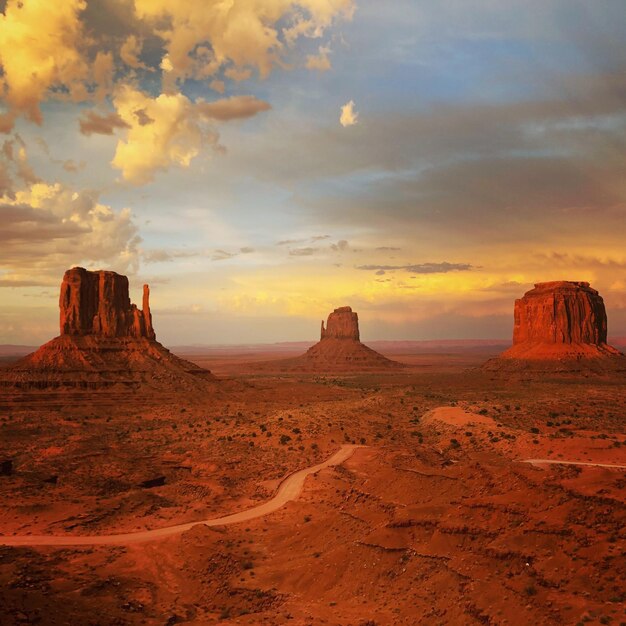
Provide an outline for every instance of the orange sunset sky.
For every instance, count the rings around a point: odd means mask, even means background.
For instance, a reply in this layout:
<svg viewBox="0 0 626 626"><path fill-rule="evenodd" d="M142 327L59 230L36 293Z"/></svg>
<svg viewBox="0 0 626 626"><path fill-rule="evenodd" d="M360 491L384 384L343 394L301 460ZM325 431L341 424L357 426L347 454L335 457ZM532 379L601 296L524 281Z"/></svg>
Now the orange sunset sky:
<svg viewBox="0 0 626 626"><path fill-rule="evenodd" d="M0 0L0 343L36 345L58 334L58 288L64 270L77 264L90 269L112 269L128 275L135 302L145 281L150 283L155 326L159 339L168 344L273 342L316 338L321 317L347 303L360 313L363 339L509 338L514 300L539 281L588 280L604 296L609 317L609 335L626 335L626 6L622 0L299 0Z"/></svg>

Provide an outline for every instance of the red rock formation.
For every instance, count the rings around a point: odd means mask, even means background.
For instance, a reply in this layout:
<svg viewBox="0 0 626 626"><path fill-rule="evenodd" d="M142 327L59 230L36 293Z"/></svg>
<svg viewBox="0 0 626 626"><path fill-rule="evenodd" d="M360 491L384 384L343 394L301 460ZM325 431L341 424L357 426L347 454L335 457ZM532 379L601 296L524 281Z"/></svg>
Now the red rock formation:
<svg viewBox="0 0 626 626"><path fill-rule="evenodd" d="M143 303L142 301L143 326L148 337L148 338L155 339L155 333L152 324L152 317L150 309L149 301L149 297L150 293L149 285L145 284L143 286Z"/></svg>
<svg viewBox="0 0 626 626"><path fill-rule="evenodd" d="M607 336L607 318L603 300L597 291L591 288L587 282L577 282L559 281L536 284L534 289L526 293L523 298L516 300L514 314L515 319L513 341L514 345L543 343L552 344L590 344L598 346L606 344Z"/></svg>
<svg viewBox="0 0 626 626"><path fill-rule="evenodd" d="M149 302L149 286L143 285L143 310L130 303L128 278L111 271L90 271L78 267L65 271L60 294L60 336L47 343L38 350L0 373L0 385L28 388L71 387L96 389L113 385L136 388L146 384L154 388L196 388L197 379L212 379L210 372L174 355L156 341Z"/></svg>
<svg viewBox="0 0 626 626"><path fill-rule="evenodd" d="M352 311L351 307L345 306L334 310L329 316L325 327L323 320L321 326L321 339L303 355L294 359L287 359L281 362L271 364L272 368L291 370L323 372L346 372L377 369L385 369L391 367L402 367L399 363L390 360L361 343L359 330L357 313Z"/></svg>
<svg viewBox="0 0 626 626"><path fill-rule="evenodd" d="M326 328L324 327L324 323L322 320L321 333L321 340L330 339L347 339L356 341L360 341L358 322L358 317L357 313L352 311L351 307L346 306L335 309L328 317Z"/></svg>
<svg viewBox="0 0 626 626"><path fill-rule="evenodd" d="M149 305L149 286L144 284L143 312L130 302L129 293L129 285L127 277L111 271L91 271L76 267L66 271L62 283L59 303L60 309L60 335L96 335L104 337L143 337L154 340L155 334L153 329Z"/></svg>
<svg viewBox="0 0 626 626"><path fill-rule="evenodd" d="M557 281L537 284L520 299L515 301L513 346L499 356L486 364L486 369L497 369L505 366L505 361L516 361L521 367L524 363L546 361L560 362L559 368L569 370L577 362L618 357L620 362L624 359L620 352L607 344L607 319L603 298L586 282Z"/></svg>

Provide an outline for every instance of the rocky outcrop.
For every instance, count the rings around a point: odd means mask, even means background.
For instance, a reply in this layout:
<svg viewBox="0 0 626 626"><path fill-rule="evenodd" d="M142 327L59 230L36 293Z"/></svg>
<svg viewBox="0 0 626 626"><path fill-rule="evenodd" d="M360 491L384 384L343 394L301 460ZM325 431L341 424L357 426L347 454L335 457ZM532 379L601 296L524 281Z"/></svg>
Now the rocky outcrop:
<svg viewBox="0 0 626 626"><path fill-rule="evenodd" d="M345 306L336 309L329 315L326 324L322 320L320 341L312 347L302 356L268 364L261 364L260 369L275 369L287 371L298 371L322 373L334 373L375 370L402 367L399 363L388 359L382 355L361 343L357 313L352 311L351 307Z"/></svg>
<svg viewBox="0 0 626 626"><path fill-rule="evenodd" d="M619 351L607 344L607 316L602 296L586 282L568 281L555 281L538 284L515 302L514 317L513 346L498 357L485 364L486 369L517 368L531 367L535 369L545 367L537 364L544 362L547 369L567 371L586 368L590 361L600 361L591 365L596 369L602 368L607 359L613 363L624 365L624 358Z"/></svg>
<svg viewBox="0 0 626 626"><path fill-rule="evenodd" d="M142 310L130 302L128 277L109 271L90 271L77 267L66 271L62 282L59 302L60 310L60 336L52 340L33 353L0 372L0 385L29 389L66 388L99 389L113 386L135 389L146 387L162 390L201 388L203 383L214 378L209 371L174 355L156 341L149 301L149 286L144 284Z"/></svg>
<svg viewBox="0 0 626 626"><path fill-rule="evenodd" d="M356 341L360 341L358 321L358 314L352 311L352 307L346 306L335 309L328 317L326 327L323 320L321 324L321 340L330 339L346 339Z"/></svg>
<svg viewBox="0 0 626 626"><path fill-rule="evenodd" d="M607 318L603 300L599 293L586 282L557 281L536 284L534 288L515 302L513 345L544 344L562 345L585 344L597 346L607 345Z"/></svg>
<svg viewBox="0 0 626 626"><path fill-rule="evenodd" d="M129 285L127 277L111 271L91 271L76 267L66 271L62 282L59 302L60 310L60 334L81 336L94 335L105 337L144 337L148 339L155 339L149 304L149 286L144 284L143 303L143 310L139 310L136 305L131 304L129 296Z"/></svg>

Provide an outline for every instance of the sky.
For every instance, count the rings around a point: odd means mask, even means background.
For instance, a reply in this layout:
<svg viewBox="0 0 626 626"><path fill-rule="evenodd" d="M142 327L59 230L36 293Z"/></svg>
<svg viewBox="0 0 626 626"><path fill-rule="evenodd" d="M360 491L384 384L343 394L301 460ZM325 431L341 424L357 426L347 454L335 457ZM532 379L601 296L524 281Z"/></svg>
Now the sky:
<svg viewBox="0 0 626 626"><path fill-rule="evenodd" d="M514 300L539 281L584 279L601 292L607 306L610 336L626 335L626 3L622 0L265 0L0 0L0 343L37 345L58 334L58 291L63 272L72 266L114 270L129 276L132 300L139 302L143 282L151 285L151 306L158 338L167 345L255 343L317 339L319 321L337 306L351 305L359 314L363 340L510 338Z"/></svg>

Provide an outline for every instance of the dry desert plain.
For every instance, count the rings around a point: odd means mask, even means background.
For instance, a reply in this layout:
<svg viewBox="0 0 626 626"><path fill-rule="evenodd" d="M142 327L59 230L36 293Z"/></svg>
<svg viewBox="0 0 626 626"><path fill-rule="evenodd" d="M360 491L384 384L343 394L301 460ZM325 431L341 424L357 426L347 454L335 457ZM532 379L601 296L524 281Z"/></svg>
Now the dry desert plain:
<svg viewBox="0 0 626 626"><path fill-rule="evenodd" d="M277 510L244 522L192 528L157 538L151 535L110 545L0 546L0 624L14 624L293 624L364 625L411 624L626 624L625 469L592 464L626 466L626 376L622 375L525 378L493 374L478 367L500 347L392 343L373 346L407 367L386 371L326 375L282 370L283 359L302 352L301 346L187 350L182 356L212 370L218 379L204 392L141 392L110 388L102 391L4 390L0 398L0 461L6 461L0 481L0 527L5 538L55 534L70 538L134 533L230 515L268 502L288 474L323 462L347 444L355 447L347 460L306 476L301 493ZM588 465L528 463L529 459L580 462Z"/></svg>

